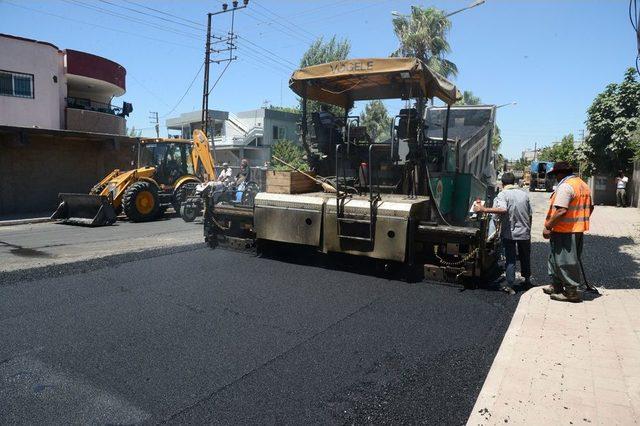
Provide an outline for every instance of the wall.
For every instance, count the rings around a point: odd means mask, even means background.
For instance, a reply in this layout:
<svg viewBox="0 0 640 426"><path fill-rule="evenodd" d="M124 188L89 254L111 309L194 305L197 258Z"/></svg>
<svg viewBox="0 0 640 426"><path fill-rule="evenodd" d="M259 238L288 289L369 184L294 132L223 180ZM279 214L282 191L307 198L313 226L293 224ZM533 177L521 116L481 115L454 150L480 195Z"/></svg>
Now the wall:
<svg viewBox="0 0 640 426"><path fill-rule="evenodd" d="M66 129L70 130L121 135L126 134L126 122L125 118L111 114L86 110L70 108L66 108Z"/></svg>
<svg viewBox="0 0 640 426"><path fill-rule="evenodd" d="M64 116L63 111L66 94L66 80L63 67L62 53L53 45L0 35L0 70L30 74L34 74L34 98L22 98L0 95L0 125L48 128L49 129L61 129L64 125ZM53 76L57 76L57 82L53 81Z"/></svg>
<svg viewBox="0 0 640 426"><path fill-rule="evenodd" d="M21 139L20 130L0 128L0 204L0 215L19 213L52 213L58 205L58 192L87 193L93 185L115 168L127 169L131 168L131 161L135 161L135 153L133 149L138 139L121 137L113 138L69 132L40 132L35 134L26 129Z"/></svg>
<svg viewBox="0 0 640 426"><path fill-rule="evenodd" d="M588 184L592 194L593 203L596 205L616 205L616 185L613 177L604 175L597 175L589 178Z"/></svg>

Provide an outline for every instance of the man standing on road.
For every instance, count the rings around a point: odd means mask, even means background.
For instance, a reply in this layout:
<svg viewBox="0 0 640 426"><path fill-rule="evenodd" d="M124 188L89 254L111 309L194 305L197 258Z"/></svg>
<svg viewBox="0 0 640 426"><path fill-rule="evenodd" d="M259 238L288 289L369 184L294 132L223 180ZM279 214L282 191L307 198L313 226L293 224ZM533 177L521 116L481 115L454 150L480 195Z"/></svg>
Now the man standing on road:
<svg viewBox="0 0 640 426"><path fill-rule="evenodd" d="M488 208L476 203L473 211L500 214L502 243L505 251L506 265L505 275L507 283L502 290L511 294L515 294L513 287L515 283L516 257L520 259L521 274L525 280L524 284L525 288L531 288L530 280L531 272L530 264L532 211L528 194L515 184L515 175L510 172L504 172L501 178L503 189L496 197L494 201L494 207Z"/></svg>
<svg viewBox="0 0 640 426"><path fill-rule="evenodd" d="M624 174L622 170L619 170L616 179L616 207L626 207L626 187L629 180Z"/></svg>
<svg viewBox="0 0 640 426"><path fill-rule="evenodd" d="M581 259L584 232L589 230L589 220L594 207L588 185L581 179L573 174L573 168L568 162L556 162L549 173L555 176L559 182L555 191L551 196L549 208L544 226L543 237L550 240L550 246L551 250L548 261L548 272L553 283L542 290L546 293L551 295L551 299L559 301L582 302L582 294L578 291L583 280Z"/></svg>

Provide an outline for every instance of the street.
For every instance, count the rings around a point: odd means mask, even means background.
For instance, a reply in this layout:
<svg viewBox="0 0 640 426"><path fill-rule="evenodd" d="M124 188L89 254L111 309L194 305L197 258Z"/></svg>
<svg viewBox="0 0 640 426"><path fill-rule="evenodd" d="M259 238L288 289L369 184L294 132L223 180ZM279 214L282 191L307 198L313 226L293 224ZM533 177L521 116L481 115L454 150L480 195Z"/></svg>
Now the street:
<svg viewBox="0 0 640 426"><path fill-rule="evenodd" d="M412 284L372 276L222 250L210 250L201 243L200 226L175 220L156 223L135 235L131 224L95 229L43 224L4 233L9 243L36 250L49 251L53 241L82 246L86 233L105 235L102 243L117 248L130 236L162 238L161 226L172 225L170 232L190 240L181 252L158 248L145 257L135 253L112 256L108 262L83 261L4 273L0 293L0 414L1 424L58 422L63 423L322 423L464 423L469 415L520 298L489 290L466 290L424 282ZM619 268L604 258L611 255L628 274L612 284L637 288L636 263L613 248L623 240L591 235L599 245L586 245L587 270L598 285ZM535 283L544 283L546 242L533 242ZM548 193L532 193L537 233ZM3 265L16 254L2 252ZM38 235L37 245L25 244ZM189 224L187 233L176 229Z"/></svg>
<svg viewBox="0 0 640 426"><path fill-rule="evenodd" d="M119 221L113 226L91 228L68 225L57 223L29 224L10 226L0 226L0 271L10 271L61 264L126 253L137 252L150 249L180 246L202 242L202 223L186 223L178 217L169 214L163 220L143 223L133 223L126 221Z"/></svg>

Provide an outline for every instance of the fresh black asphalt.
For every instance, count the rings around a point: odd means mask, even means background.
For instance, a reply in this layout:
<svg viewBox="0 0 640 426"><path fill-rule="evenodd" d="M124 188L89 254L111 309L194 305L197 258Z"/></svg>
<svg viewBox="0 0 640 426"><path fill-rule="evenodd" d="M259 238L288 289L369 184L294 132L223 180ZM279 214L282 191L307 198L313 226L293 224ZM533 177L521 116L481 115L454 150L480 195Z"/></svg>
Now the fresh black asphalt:
<svg viewBox="0 0 640 426"><path fill-rule="evenodd" d="M427 283L412 283L223 250L211 250L200 245L171 252L156 251L146 255L116 256L106 260L0 275L0 424L23 423L206 423L233 424L279 423L294 424L397 423L463 424L468 417L517 304L517 298L486 290L466 290Z"/></svg>

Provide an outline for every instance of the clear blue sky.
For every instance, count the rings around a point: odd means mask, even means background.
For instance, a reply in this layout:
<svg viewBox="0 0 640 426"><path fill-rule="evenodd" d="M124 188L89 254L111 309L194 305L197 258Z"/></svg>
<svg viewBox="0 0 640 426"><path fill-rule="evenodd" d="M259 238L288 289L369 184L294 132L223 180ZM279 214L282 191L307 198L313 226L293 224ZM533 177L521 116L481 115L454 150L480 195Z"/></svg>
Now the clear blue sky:
<svg viewBox="0 0 640 426"><path fill-rule="evenodd" d="M584 128L585 112L595 96L609 83L621 81L626 68L635 64L635 36L629 21L626 0L590 1L524 1L488 0L484 5L451 17L453 24L450 36L452 52L449 58L457 64L460 72L455 81L461 90L471 90L485 102L499 104L516 101L518 105L501 108L497 117L503 136L503 153L510 158L518 157L524 148L547 145L570 131L577 135ZM174 108L203 62L204 39L202 26L189 23L181 26L122 8L126 7L154 14L135 5L140 4L204 24L206 12L220 10L221 1L69 0L0 0L1 32L52 42L62 49L69 48L101 55L122 64L127 70L127 93L113 103L125 100L133 103L134 111L127 124L143 130L145 135L154 134L148 119L149 111L158 111L163 117ZM236 15L236 30L239 35L238 61L233 62L212 93L210 108L238 111L260 107L266 99L274 104L293 105L297 101L287 85L288 78L312 39L318 36L348 38L352 43L351 57L385 57L396 48L397 42L392 30L390 11L409 12L411 4L432 5L450 11L463 7L471 1L315 1L251 0L248 8ZM170 116L197 109L201 106L202 77L201 73L187 95ZM228 30L230 13L214 18L214 31L219 33ZM223 65L211 67L214 80ZM125 16L146 22L130 22Z"/></svg>

